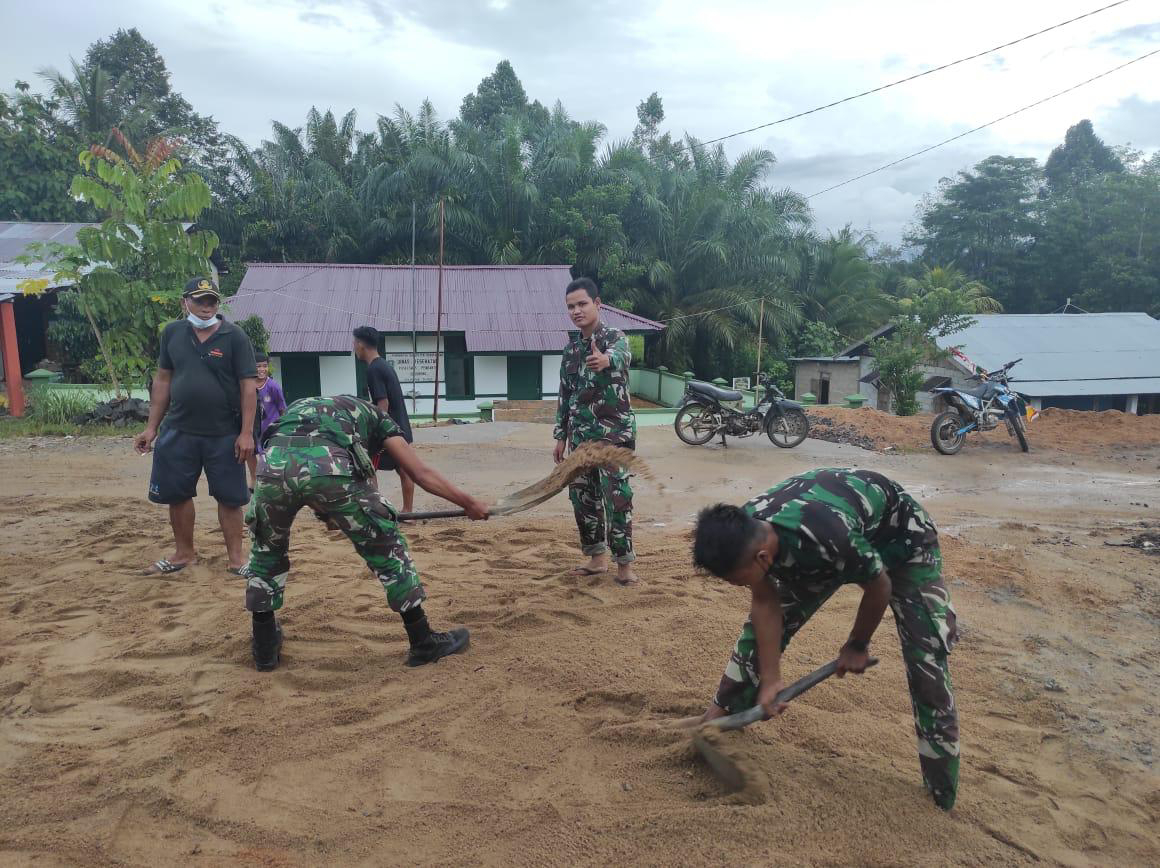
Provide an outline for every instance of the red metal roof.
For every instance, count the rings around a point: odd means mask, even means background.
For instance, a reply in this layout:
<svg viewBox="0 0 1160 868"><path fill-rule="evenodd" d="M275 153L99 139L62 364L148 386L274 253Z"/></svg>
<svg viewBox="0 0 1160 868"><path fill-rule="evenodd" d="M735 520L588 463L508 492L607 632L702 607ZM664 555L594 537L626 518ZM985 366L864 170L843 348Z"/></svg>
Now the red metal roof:
<svg viewBox="0 0 1160 868"><path fill-rule="evenodd" d="M228 300L229 318L236 320L258 314L271 334L270 352L349 352L352 328L367 324L387 333L411 333L413 314L418 332L436 332L437 266L411 266L251 263L236 295ZM560 352L572 327L564 306L563 289L572 278L568 266L443 266L443 332L465 333L467 352ZM604 304L602 318L606 324L632 333L660 330L664 325Z"/></svg>

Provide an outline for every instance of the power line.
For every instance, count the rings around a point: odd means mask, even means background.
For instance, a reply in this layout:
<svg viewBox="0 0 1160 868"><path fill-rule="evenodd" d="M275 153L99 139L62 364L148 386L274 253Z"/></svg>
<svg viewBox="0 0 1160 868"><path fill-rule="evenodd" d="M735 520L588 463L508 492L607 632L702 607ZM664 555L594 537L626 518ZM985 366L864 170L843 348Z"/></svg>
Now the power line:
<svg viewBox="0 0 1160 868"><path fill-rule="evenodd" d="M703 146L713 144L813 114L947 69L973 60L1031 39L1067 25L1123 4L1130 0L1118 0L1112 3L997 46L910 76L804 111L753 127L703 142Z"/></svg>
<svg viewBox="0 0 1160 868"><path fill-rule="evenodd" d="M683 315L679 315L665 319L660 319L654 321L657 322L665 323L683 319L699 317L722 311L757 303L760 299L750 299L745 301L719 308L696 312Z"/></svg>
<svg viewBox="0 0 1160 868"><path fill-rule="evenodd" d="M806 199L811 199L905 162L977 132L1071 92L1133 64L1160 53L1160 49L1156 49L1063 90L1029 104L990 121L869 171L809 195Z"/></svg>

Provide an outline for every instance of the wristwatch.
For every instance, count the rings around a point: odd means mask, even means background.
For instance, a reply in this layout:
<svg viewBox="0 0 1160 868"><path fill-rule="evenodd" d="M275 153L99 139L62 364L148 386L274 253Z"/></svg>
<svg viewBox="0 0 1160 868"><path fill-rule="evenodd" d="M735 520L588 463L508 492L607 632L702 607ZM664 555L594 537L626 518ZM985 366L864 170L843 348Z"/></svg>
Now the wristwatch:
<svg viewBox="0 0 1160 868"><path fill-rule="evenodd" d="M869 642L866 640L850 639L844 644L849 648L859 653L864 653L868 652Z"/></svg>

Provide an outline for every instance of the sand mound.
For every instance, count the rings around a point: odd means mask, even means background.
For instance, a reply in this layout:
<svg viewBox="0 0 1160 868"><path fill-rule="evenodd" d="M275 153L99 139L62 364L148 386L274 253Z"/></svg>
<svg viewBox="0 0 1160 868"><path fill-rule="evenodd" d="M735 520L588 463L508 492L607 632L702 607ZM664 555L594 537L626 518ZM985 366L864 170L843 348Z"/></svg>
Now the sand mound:
<svg viewBox="0 0 1160 868"><path fill-rule="evenodd" d="M1100 412L1065 410L1050 408L1041 412L1028 426L1028 435L1032 448L1083 454L1106 454L1111 452L1160 446L1160 415L1136 416L1113 410ZM908 450L931 449L930 432L933 416L928 414L900 417L870 408L854 409L843 407L825 406L808 409L812 437L880 451L888 449ZM995 431L969 434L967 447L982 443L1019 449L1002 424Z"/></svg>
<svg viewBox="0 0 1160 868"><path fill-rule="evenodd" d="M963 783L958 806L949 816L934 808L921 785L904 670L890 614L874 640L882 663L870 673L820 684L777 719L720 738L731 757L755 775L756 792L732 793L693 751L690 734L664 729L664 723L705 709L749 605L746 591L692 572L683 519L705 504L705 485L722 475L719 452L683 449L659 430L647 444L654 472L675 461L691 487L637 501L640 585L618 588L611 575L580 577L566 571L581 559L567 503L487 523L431 522L407 530L435 628L464 624L473 632L469 651L421 669L407 669L405 631L347 541L332 541L308 515L293 530L282 665L270 674L252 670L243 580L227 576L211 500L198 498L200 562L165 580L134 574L167 551L167 516L142 498L149 470L121 443L112 457L102 442L0 452L0 783L0 864L132 865L738 865L1058 864L1160 865L1160 780L1155 771L1159 561L1130 548L1042 545L1026 487L1015 501L998 488L954 508L938 500L940 521L970 520L969 509L1014 510L1000 541L980 530L981 545L947 536L947 572L964 636L951 662L963 726ZM503 491L547 456L550 445L542 435L521 452L519 440L439 448L431 463L470 486ZM854 618L859 594L846 587L819 611L788 648L782 671L790 681L831 658ZM1086 503L1050 515L1074 537L1109 524ZM942 472L984 465L930 459ZM796 460L794 451L753 450L778 461Z"/></svg>

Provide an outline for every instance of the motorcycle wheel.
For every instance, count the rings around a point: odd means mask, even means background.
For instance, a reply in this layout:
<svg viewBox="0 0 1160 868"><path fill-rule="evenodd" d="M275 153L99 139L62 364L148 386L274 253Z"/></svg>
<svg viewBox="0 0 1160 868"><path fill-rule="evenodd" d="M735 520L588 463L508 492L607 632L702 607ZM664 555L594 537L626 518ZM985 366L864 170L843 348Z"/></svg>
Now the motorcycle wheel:
<svg viewBox="0 0 1160 868"><path fill-rule="evenodd" d="M717 432L717 423L713 420L711 411L704 405L697 403L690 403L683 406L675 418L674 423L675 432L680 440L689 445L703 445L711 441Z"/></svg>
<svg viewBox="0 0 1160 868"><path fill-rule="evenodd" d="M943 455L953 455L960 451L965 441L965 435L956 433L964 424L958 412L954 411L947 411L936 416L931 427L931 441L934 448Z"/></svg>
<svg viewBox="0 0 1160 868"><path fill-rule="evenodd" d="M1026 435L1024 418L1019 415L1015 415L1013 421L1012 426L1020 446L1022 452L1026 453L1029 452L1029 444Z"/></svg>
<svg viewBox="0 0 1160 868"><path fill-rule="evenodd" d="M773 444L781 448L791 448L795 447L804 441L808 435L808 419L803 411L795 409L791 409L770 417L766 427L767 435Z"/></svg>

